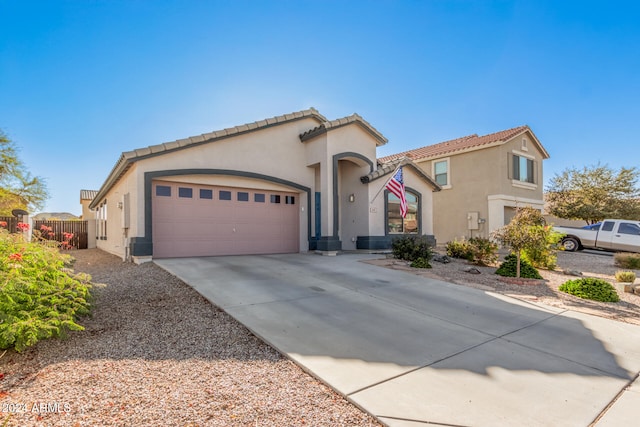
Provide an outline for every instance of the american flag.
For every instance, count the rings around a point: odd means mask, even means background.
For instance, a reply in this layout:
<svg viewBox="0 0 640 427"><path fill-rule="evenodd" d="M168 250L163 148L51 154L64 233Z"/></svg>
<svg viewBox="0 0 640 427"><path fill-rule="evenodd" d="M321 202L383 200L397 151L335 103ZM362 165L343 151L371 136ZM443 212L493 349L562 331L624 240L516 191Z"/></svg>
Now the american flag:
<svg viewBox="0 0 640 427"><path fill-rule="evenodd" d="M390 178L385 187L392 193L400 199L400 212L402 217L405 218L407 211L407 203L405 195L405 188L403 180L403 176L402 167L400 167L394 175Z"/></svg>

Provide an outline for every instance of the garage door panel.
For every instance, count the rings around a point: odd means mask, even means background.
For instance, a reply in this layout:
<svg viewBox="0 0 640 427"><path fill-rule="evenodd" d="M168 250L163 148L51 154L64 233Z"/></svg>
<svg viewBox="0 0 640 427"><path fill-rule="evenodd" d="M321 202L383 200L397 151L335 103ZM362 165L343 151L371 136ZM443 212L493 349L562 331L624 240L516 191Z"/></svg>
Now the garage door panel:
<svg viewBox="0 0 640 427"><path fill-rule="evenodd" d="M152 213L154 257L207 256L245 254L259 254L299 252L299 212L297 204L291 204L291 200L299 201L298 194L272 191L171 183L154 181L152 204ZM155 184L171 188L171 197L156 195ZM192 198L178 198L178 187L191 188ZM230 193L231 200L220 200L221 190L227 197ZM271 203L271 199L280 201L280 203Z"/></svg>

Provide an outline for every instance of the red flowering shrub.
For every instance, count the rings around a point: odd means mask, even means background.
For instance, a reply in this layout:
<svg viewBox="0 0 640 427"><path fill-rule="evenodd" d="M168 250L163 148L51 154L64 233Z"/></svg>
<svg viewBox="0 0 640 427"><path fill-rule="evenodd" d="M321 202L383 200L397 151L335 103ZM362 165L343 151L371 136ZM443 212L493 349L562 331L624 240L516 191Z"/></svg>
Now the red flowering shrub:
<svg viewBox="0 0 640 427"><path fill-rule="evenodd" d="M8 258L9 260L14 261L23 261L23 258L22 253L14 253L8 256Z"/></svg>
<svg viewBox="0 0 640 427"><path fill-rule="evenodd" d="M75 274L69 269L72 258L59 252L58 248L38 241L28 243L21 233L11 234L5 229L0 228L0 349L13 348L20 351L42 339L63 336L70 330L83 330L82 326L77 323L79 317L88 314L90 306L90 276L83 274ZM28 230L28 226L20 229Z"/></svg>

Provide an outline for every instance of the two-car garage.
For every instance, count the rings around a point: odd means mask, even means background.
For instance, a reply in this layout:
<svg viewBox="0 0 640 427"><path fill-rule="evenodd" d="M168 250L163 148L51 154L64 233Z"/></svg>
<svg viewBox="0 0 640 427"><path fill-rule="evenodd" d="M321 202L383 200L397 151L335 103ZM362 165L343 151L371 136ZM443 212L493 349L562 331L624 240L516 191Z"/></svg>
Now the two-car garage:
<svg viewBox="0 0 640 427"><path fill-rule="evenodd" d="M152 187L152 208L153 256L158 258L175 257L230 255L281 253L299 252L299 194L291 192L195 184L167 181L154 181Z"/></svg>

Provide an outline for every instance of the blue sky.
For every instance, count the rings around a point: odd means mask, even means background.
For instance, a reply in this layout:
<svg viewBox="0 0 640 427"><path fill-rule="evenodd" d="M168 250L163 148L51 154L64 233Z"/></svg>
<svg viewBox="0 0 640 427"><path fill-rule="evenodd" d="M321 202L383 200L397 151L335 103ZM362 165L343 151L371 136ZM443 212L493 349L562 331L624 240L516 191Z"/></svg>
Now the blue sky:
<svg viewBox="0 0 640 427"><path fill-rule="evenodd" d="M474 133L486 134L528 123L552 157L544 163L545 180L567 168L602 163L615 168L637 166L640 119L640 1L356 1L244 1L84 0L62 1L0 0L0 128L21 147L21 158L32 173L45 178L51 195L43 211L80 213L79 191L99 188L122 152L313 107L331 120L357 112L390 140L378 152L382 156Z"/></svg>

